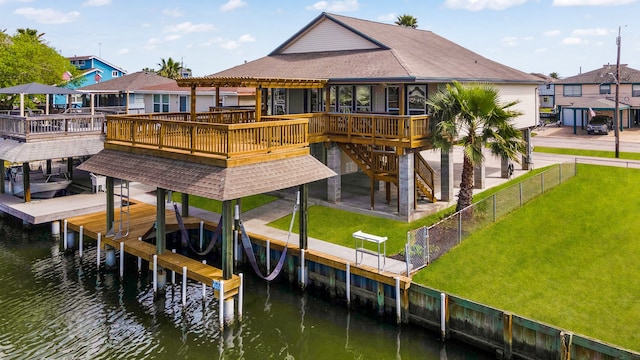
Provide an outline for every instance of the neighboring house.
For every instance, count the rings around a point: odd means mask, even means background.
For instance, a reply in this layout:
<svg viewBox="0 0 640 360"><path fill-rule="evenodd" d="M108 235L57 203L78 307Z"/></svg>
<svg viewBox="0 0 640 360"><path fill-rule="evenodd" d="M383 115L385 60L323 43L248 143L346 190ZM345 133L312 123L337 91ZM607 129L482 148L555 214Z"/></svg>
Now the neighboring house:
<svg viewBox="0 0 640 360"><path fill-rule="evenodd" d="M81 79L78 86L68 86L71 88L77 88L99 83L124 76L126 71L96 56L91 55L89 56L74 56L68 58L72 65L83 72L79 75ZM66 97L60 96L56 96L54 99L54 106L66 106L67 102ZM82 100L77 96L73 98L72 103L76 106L81 106Z"/></svg>
<svg viewBox="0 0 640 360"><path fill-rule="evenodd" d="M239 82L245 79L254 79L253 84L260 84L266 79L274 79L273 84L282 79L282 88L258 86L262 105L261 112L270 115L322 112L327 113L364 113L363 118L381 117L380 123L391 121L389 115L400 115L401 124L415 124L417 119L409 116L426 118L429 113L426 99L440 87L453 81L490 83L498 89L503 102L519 101L512 109L523 114L514 119L515 126L522 131L526 140L530 142L530 129L537 124L539 103L537 89L542 80L534 76L490 60L429 31L397 26L332 14L322 13L267 56L205 77L179 80L181 86L206 86ZM358 177L358 181L372 187L383 186L367 179L385 179L389 195L391 182L397 186L399 213L410 218L415 201L413 185L414 171L414 155L430 147L417 147L408 151L392 145L367 144L352 144L332 138L332 142L323 141L312 145L311 151L337 173L343 176L352 173ZM385 156L384 162L399 154L392 167L399 173L392 177L384 177L382 172L371 175L369 164L381 154ZM332 202L340 201L340 179L328 181L327 198ZM441 199L453 201L453 181L448 189L443 189ZM446 160L442 173L452 177L453 161ZM484 167L477 172L480 182L477 187L482 188L484 183ZM523 155L523 167L527 169L531 159L529 153ZM305 82L316 84L326 81L324 88L305 86ZM359 121L356 114L344 118ZM504 161L505 174L508 163Z"/></svg>
<svg viewBox="0 0 640 360"><path fill-rule="evenodd" d="M616 65L606 64L601 68L560 80L555 83L555 99L563 124L571 126L584 128L593 115L607 115L613 117L615 112L616 80ZM619 80L619 112L620 126L629 128L635 126L639 126L640 120L640 71L621 64Z"/></svg>
<svg viewBox="0 0 640 360"><path fill-rule="evenodd" d="M539 77L544 83L539 86L538 91L539 100L540 114L541 119L551 119L555 120L557 115L556 111L555 96L555 83L558 79L539 73L533 73L532 75Z"/></svg>
<svg viewBox="0 0 640 360"><path fill-rule="evenodd" d="M189 89L178 87L175 80L163 77L152 72L141 71L107 81L79 88L78 90L95 94L95 107L105 110L113 108L112 112L129 113L175 112L189 111L189 107L191 95ZM255 105L255 91L251 89L244 89L240 93L234 88L220 88L221 106L240 106L247 103L251 105ZM201 112L208 111L210 107L215 106L215 89L209 88L202 88L197 91L196 98L196 109Z"/></svg>

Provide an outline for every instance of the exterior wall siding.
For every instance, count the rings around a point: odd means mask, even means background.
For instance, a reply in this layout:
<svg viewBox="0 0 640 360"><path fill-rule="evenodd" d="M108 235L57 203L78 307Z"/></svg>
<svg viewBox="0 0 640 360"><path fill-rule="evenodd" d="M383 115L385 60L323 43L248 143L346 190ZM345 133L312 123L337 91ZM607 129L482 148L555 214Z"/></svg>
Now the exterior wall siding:
<svg viewBox="0 0 640 360"><path fill-rule="evenodd" d="M522 129L535 126L538 122L539 118L539 109L537 89L538 85L534 84L497 84L496 87L499 90L502 102L506 103L513 101L517 101L520 102L511 108L523 114L515 119L515 128Z"/></svg>
<svg viewBox="0 0 640 360"><path fill-rule="evenodd" d="M325 19L300 37L287 47L280 52L286 54L328 51L354 50L375 49L379 47L377 45L341 26L330 20Z"/></svg>

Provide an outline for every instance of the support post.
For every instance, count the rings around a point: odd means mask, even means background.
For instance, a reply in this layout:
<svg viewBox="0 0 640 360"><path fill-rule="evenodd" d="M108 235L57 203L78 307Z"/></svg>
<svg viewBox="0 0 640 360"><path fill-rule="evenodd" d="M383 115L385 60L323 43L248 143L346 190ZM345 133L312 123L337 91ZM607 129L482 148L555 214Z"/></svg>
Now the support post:
<svg viewBox="0 0 640 360"><path fill-rule="evenodd" d="M396 318L397 324L401 324L401 307L400 286L400 281L399 277L395 277L395 287L396 307Z"/></svg>
<svg viewBox="0 0 640 360"><path fill-rule="evenodd" d="M68 231L68 221L66 218L63 222L63 248L65 253L68 247L67 241Z"/></svg>
<svg viewBox="0 0 640 360"><path fill-rule="evenodd" d="M124 246L124 242L120 242L120 251L119 255L120 259L120 270L119 275L120 273L120 278L123 278L124 270L124 253L125 255Z"/></svg>
<svg viewBox="0 0 640 360"><path fill-rule="evenodd" d="M398 173L399 171L398 180L398 206L400 215L410 220L412 214L415 207L415 178L414 153L404 153L398 157L399 166Z"/></svg>
<svg viewBox="0 0 640 360"><path fill-rule="evenodd" d="M186 306L187 283L187 266L183 266L182 269L182 305L185 306Z"/></svg>
<svg viewBox="0 0 640 360"><path fill-rule="evenodd" d="M299 245L300 249L308 249L308 184L302 184L299 187L296 200L298 202L296 203L299 208Z"/></svg>
<svg viewBox="0 0 640 360"><path fill-rule="evenodd" d="M181 193L181 212L183 217L185 218L190 216L189 213L189 194L185 193Z"/></svg>
<svg viewBox="0 0 640 360"><path fill-rule="evenodd" d="M346 296L347 306L351 305L350 304L350 297L351 277L350 264L348 261L346 264Z"/></svg>
<svg viewBox="0 0 640 360"><path fill-rule="evenodd" d="M166 236L165 221L166 223L165 212L166 204L165 202L166 190L162 188L157 188L156 199L157 208L156 217L156 254L160 255L164 253L166 246Z"/></svg>
<svg viewBox="0 0 640 360"><path fill-rule="evenodd" d="M304 290L306 286L306 275L305 256L306 250L302 249L299 251L301 252L300 263L300 278L301 288Z"/></svg>
<svg viewBox="0 0 640 360"><path fill-rule="evenodd" d="M450 202L454 201L454 169L453 152L453 148L447 150L441 149L441 200L446 202Z"/></svg>
<svg viewBox="0 0 640 360"><path fill-rule="evenodd" d="M82 258L83 254L83 231L84 226L82 224L79 229L79 257Z"/></svg>
<svg viewBox="0 0 640 360"><path fill-rule="evenodd" d="M219 298L219 323L221 330L224 326L224 281L222 280L220 281Z"/></svg>
<svg viewBox="0 0 640 360"><path fill-rule="evenodd" d="M24 202L30 202L31 200L30 183L30 170L29 163L24 161L23 166L23 198Z"/></svg>
<svg viewBox="0 0 640 360"><path fill-rule="evenodd" d="M100 268L101 252L101 240L102 234L100 233L98 233L97 240L97 249L96 254L97 252L96 259L96 264L98 270Z"/></svg>
<svg viewBox="0 0 640 360"><path fill-rule="evenodd" d="M232 222L232 201L227 200L222 202L222 249L221 264L223 272L223 279L227 280L232 278L233 272L233 255Z"/></svg>
<svg viewBox="0 0 640 360"><path fill-rule="evenodd" d="M484 189L486 186L486 180L485 182L486 174L486 165L484 160L479 162L474 166L474 189Z"/></svg>
<svg viewBox="0 0 640 360"><path fill-rule="evenodd" d="M202 283L202 301L204 302L206 299L206 284L204 283ZM207 263L207 261L206 260L202 260L202 263L206 265Z"/></svg>
<svg viewBox="0 0 640 360"><path fill-rule="evenodd" d="M107 176L105 180L106 194L106 227L107 231L116 229L113 229L115 217L114 214L114 181L114 177Z"/></svg>
<svg viewBox="0 0 640 360"><path fill-rule="evenodd" d="M337 175L327 179L327 201L331 203L339 203L341 199L341 151L338 145L332 142L327 149L327 167L334 171Z"/></svg>
<svg viewBox="0 0 640 360"><path fill-rule="evenodd" d="M153 256L153 290L154 294L156 294L158 289L158 280L157 261L157 256L155 253Z"/></svg>
<svg viewBox="0 0 640 360"><path fill-rule="evenodd" d="M243 298L244 282L243 273L239 273L240 283L240 285L238 295L238 317L240 321L242 319L243 307Z"/></svg>

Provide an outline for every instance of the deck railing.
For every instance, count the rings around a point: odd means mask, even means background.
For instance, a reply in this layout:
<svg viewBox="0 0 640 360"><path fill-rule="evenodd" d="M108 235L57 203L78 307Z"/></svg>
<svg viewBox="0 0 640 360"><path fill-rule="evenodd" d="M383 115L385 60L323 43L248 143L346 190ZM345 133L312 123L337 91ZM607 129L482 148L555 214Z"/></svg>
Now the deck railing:
<svg viewBox="0 0 640 360"><path fill-rule="evenodd" d="M400 142L408 142L430 137L429 115L399 115L352 113L305 113L274 116L262 116L262 121L286 120L303 118L309 120L309 136L312 142L315 138L332 135L336 136L376 138L383 138L387 140L396 140Z"/></svg>
<svg viewBox="0 0 640 360"><path fill-rule="evenodd" d="M50 115L30 116L24 117L8 115L0 115L0 136L25 141L41 139L48 139L62 136L92 134L101 134L105 132L105 115L101 114L58 114L54 115Z"/></svg>
<svg viewBox="0 0 640 360"><path fill-rule="evenodd" d="M307 133L308 123L306 119L254 123L216 124L205 122L182 121L161 119L158 115L152 118L141 116L107 116L108 122L106 141L144 146L167 151L187 152L191 154L205 154L217 156L227 159L236 156L266 154L292 148L303 148L308 146Z"/></svg>
<svg viewBox="0 0 640 360"><path fill-rule="evenodd" d="M228 124L251 123L255 122L255 110L228 110L224 111L215 111L196 113L196 118L194 122L216 124ZM127 117L131 117L163 120L182 121L184 122L191 121L191 114L187 112L175 112L171 113L153 113L134 115L127 115Z"/></svg>

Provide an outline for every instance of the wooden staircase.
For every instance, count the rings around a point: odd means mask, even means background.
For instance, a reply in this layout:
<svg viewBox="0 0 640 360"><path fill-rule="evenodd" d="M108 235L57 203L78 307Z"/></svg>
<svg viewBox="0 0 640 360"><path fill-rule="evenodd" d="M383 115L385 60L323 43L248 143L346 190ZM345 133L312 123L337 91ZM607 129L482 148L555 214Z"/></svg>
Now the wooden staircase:
<svg viewBox="0 0 640 360"><path fill-rule="evenodd" d="M434 171L428 163L421 154L419 151L414 154L414 163L415 183L418 196L427 198L434 204L437 200L435 197L435 192Z"/></svg>
<svg viewBox="0 0 640 360"><path fill-rule="evenodd" d="M399 182L398 156L393 148L386 146L377 146L369 144L345 143L337 143L341 149L364 173L375 181L383 181L395 184L397 186ZM434 203L436 202L434 185L434 171L420 153L416 152L414 155L414 167L416 191L418 196L427 198Z"/></svg>

